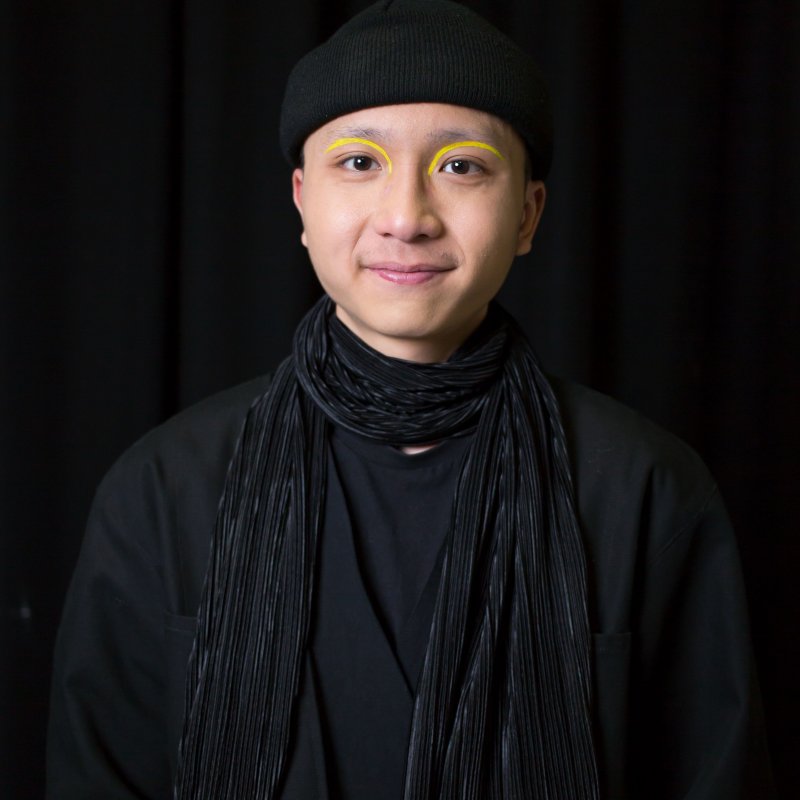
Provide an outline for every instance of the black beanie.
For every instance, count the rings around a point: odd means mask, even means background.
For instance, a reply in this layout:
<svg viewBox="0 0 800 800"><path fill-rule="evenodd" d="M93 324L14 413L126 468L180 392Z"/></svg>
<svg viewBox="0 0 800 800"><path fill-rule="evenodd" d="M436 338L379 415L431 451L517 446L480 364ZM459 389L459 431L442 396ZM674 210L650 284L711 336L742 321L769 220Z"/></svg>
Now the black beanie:
<svg viewBox="0 0 800 800"><path fill-rule="evenodd" d="M308 53L295 66L288 79L280 119L280 142L283 153L292 166L299 163L304 142L312 132L336 117L367 107L416 102L448 103L485 111L509 122L525 142L531 161L533 178L545 178L552 158L552 113L544 79L530 56L484 19L464 6L445 0L380 0L345 23L328 41Z"/></svg>

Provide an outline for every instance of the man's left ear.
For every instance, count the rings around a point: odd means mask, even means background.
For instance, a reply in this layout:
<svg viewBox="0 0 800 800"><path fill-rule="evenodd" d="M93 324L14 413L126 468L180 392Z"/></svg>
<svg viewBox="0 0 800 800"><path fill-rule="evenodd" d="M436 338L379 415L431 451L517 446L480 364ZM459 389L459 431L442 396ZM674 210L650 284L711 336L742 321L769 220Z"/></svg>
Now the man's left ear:
<svg viewBox="0 0 800 800"><path fill-rule="evenodd" d="M295 168L292 174L292 193L293 201L300 215L302 223L304 221L303 214L303 201L302 194L304 174L302 168ZM307 242L305 230L301 232L301 243L307 247Z"/></svg>
<svg viewBox="0 0 800 800"><path fill-rule="evenodd" d="M521 222L518 234L518 241L516 255L523 255L531 251L531 243L539 223L544 208L546 196L546 189L544 183L539 180L531 180L527 182Z"/></svg>

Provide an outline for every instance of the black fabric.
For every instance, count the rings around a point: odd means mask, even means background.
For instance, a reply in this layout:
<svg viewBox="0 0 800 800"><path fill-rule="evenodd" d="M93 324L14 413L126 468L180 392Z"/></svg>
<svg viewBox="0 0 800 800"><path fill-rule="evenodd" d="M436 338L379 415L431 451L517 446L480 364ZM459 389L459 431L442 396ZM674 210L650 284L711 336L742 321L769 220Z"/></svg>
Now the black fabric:
<svg viewBox="0 0 800 800"><path fill-rule="evenodd" d="M470 440L467 436L453 437L424 452L411 455L334 428L330 436L337 474L343 486L362 577L378 615L393 647L406 640L405 628L417 609L429 584L438 587L442 550L450 523L453 501L460 464ZM411 687L415 688L423 653L415 653L407 658L401 652L400 659L412 669L405 674ZM427 611L425 644L432 605Z"/></svg>
<svg viewBox="0 0 800 800"><path fill-rule="evenodd" d="M449 526L458 472L469 437L452 438L425 452L411 455L334 428L331 435L332 451L324 527L321 533L317 614L311 636L328 768L328 796L345 800L400 800L403 796L404 778L416 685L423 663L440 576L444 544Z"/></svg>
<svg viewBox="0 0 800 800"><path fill-rule="evenodd" d="M588 552L594 646L595 714L604 797L657 800L760 800L771 796L764 773L765 758L736 543L713 481L696 455L683 444L609 398L571 384L554 382L572 459L580 520ZM264 378L213 397L151 432L120 458L98 489L78 568L72 582L57 647L48 766L48 800L170 798L183 709L185 675L219 495L246 411L269 384ZM306 669L309 679L301 684L300 716L309 721L294 742L286 800L321 800L327 794L314 669ZM685 600L672 607L677 593Z"/></svg>
<svg viewBox="0 0 800 800"><path fill-rule="evenodd" d="M401 800L413 708L413 689L409 686L405 671L382 625L363 582L355 551L353 531L344 492L331 462L331 478L326 499L325 522L320 542L318 592L311 642L321 724L321 748L325 753L327 768L327 792L331 800ZM417 618L417 633L427 642L433 610L431 602L425 619ZM417 672L423 661L419 656Z"/></svg>
<svg viewBox="0 0 800 800"><path fill-rule="evenodd" d="M212 797L273 797L283 774L301 671L306 653L321 502L326 485L326 423L299 390L291 361L286 361L277 372L267 400L261 398L250 411L227 475L212 543L197 632L188 671L185 723L181 740L175 789L176 798Z"/></svg>
<svg viewBox="0 0 800 800"><path fill-rule="evenodd" d="M281 112L280 135L282 151L292 165L299 164L302 147L308 135L331 119L362 108L412 102L439 102L474 108L507 120L517 131L527 146L534 178L545 178L552 159L552 112L545 82L532 57L470 8L446 0L380 0L342 26L328 41L303 57L293 68L288 81Z"/></svg>
<svg viewBox="0 0 800 800"><path fill-rule="evenodd" d="M298 326L292 357L279 368L269 392L252 406L228 473L215 529L187 685L186 717L176 782L176 796L273 796L285 769L293 708L307 646L322 499L326 496L327 422L389 444L422 444L475 428L475 432L460 469L439 590L411 726L404 796L408 800L443 796L524 798L543 791L555 798L596 797L597 777L591 726L591 682L585 561L575 511L568 457L557 405L527 340L512 319L494 303L478 328L446 363L425 364L389 358L367 346L336 318L332 301L324 296Z"/></svg>

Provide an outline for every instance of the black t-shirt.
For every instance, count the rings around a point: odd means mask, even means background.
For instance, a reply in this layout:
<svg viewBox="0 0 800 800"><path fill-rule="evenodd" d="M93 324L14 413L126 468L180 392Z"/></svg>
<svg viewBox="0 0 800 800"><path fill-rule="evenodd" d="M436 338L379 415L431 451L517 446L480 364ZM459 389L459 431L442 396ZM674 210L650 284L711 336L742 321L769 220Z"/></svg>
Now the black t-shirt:
<svg viewBox="0 0 800 800"><path fill-rule="evenodd" d="M395 646L431 578L438 586L442 549L449 526L458 473L470 437L454 437L420 453L409 455L396 448L374 442L337 428L332 435L332 447L337 471L347 503L361 575L375 610L390 641Z"/></svg>
<svg viewBox="0 0 800 800"><path fill-rule="evenodd" d="M441 571L442 558L462 459L470 438L455 437L415 456L338 430L332 436L332 459L325 519L321 535L319 579L315 629L312 637L330 795L351 800L395 800L402 797L407 747L417 680L423 663Z"/></svg>

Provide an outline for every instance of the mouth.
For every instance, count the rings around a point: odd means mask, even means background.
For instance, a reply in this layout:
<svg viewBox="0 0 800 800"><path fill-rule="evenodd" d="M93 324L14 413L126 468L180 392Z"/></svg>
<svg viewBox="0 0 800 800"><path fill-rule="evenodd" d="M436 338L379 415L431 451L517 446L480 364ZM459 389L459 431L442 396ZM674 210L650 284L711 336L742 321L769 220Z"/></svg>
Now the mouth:
<svg viewBox="0 0 800 800"><path fill-rule="evenodd" d="M391 262L378 262L364 266L367 270L384 280L397 285L419 285L434 280L445 273L451 271L454 267L450 265L441 265L424 263L406 264Z"/></svg>

